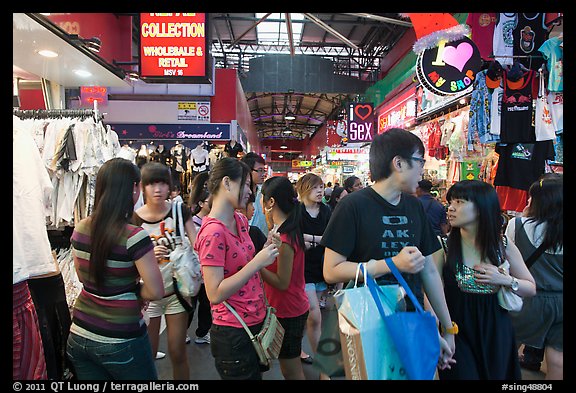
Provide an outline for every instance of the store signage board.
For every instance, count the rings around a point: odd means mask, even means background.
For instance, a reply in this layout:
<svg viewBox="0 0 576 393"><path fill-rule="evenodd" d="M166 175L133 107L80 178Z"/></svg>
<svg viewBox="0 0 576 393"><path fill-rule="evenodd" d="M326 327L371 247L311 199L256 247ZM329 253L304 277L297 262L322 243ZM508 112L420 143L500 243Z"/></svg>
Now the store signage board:
<svg viewBox="0 0 576 393"><path fill-rule="evenodd" d="M230 123L188 124L147 124L110 124L111 128L118 134L118 138L124 140L160 140L164 139L171 140L230 140Z"/></svg>
<svg viewBox="0 0 576 393"><path fill-rule="evenodd" d="M417 57L416 68L416 74L419 81L425 88L438 95L452 95L472 91L476 73L481 69L482 60L479 50L473 41L467 37L451 42L442 41L437 47L425 50Z"/></svg>
<svg viewBox="0 0 576 393"><path fill-rule="evenodd" d="M371 142L374 135L374 110L373 103L351 103L349 105L348 140L349 143L364 142Z"/></svg>
<svg viewBox="0 0 576 393"><path fill-rule="evenodd" d="M146 82L171 83L211 83L211 70L209 58L209 28L207 14L203 13L139 13L139 20L140 33L139 38L139 62L140 78Z"/></svg>
<svg viewBox="0 0 576 393"><path fill-rule="evenodd" d="M210 101L192 101L190 102L178 102L178 113L177 120L183 120L196 122L203 123L210 123Z"/></svg>
<svg viewBox="0 0 576 393"><path fill-rule="evenodd" d="M381 109L378 116L377 129L377 133L380 134L389 129L394 127L405 128L407 123L411 122L416 116L416 104L415 93L413 89L411 89L394 98Z"/></svg>
<svg viewBox="0 0 576 393"><path fill-rule="evenodd" d="M331 148L326 154L327 161L368 161L369 153L365 149L357 148Z"/></svg>
<svg viewBox="0 0 576 393"><path fill-rule="evenodd" d="M98 102L98 105L103 106L108 105L108 88L101 86L80 86L80 107L94 107L94 101Z"/></svg>

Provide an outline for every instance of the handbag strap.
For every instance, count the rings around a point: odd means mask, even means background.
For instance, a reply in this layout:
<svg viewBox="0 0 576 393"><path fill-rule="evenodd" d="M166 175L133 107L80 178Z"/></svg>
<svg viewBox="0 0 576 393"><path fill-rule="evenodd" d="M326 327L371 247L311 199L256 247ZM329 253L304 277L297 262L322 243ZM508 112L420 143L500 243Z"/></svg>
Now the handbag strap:
<svg viewBox="0 0 576 393"><path fill-rule="evenodd" d="M404 289L412 302L415 308L418 312L423 313L424 311L422 307L416 297L395 265L391 258L385 258L385 261L393 275L394 275L398 282Z"/></svg>
<svg viewBox="0 0 576 393"><path fill-rule="evenodd" d="M529 270L531 266L532 266L537 259L542 255L545 250L543 242L525 261L525 264ZM520 217L516 217L516 224L520 223L520 225L516 225L515 237L516 235L517 237L519 230L524 230L527 236L526 230L524 225L525 223Z"/></svg>
<svg viewBox="0 0 576 393"><path fill-rule="evenodd" d="M236 311L227 301L223 301L223 303L239 321L248 334L251 340L254 341L255 339L254 335L252 333L244 321Z"/></svg>

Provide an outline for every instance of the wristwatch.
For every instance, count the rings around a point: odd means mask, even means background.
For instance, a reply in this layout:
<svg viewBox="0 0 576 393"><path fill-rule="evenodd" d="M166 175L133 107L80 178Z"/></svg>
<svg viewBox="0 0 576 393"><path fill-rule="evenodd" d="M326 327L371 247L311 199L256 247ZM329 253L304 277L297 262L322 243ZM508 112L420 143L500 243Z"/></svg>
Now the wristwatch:
<svg viewBox="0 0 576 393"><path fill-rule="evenodd" d="M451 322L452 326L449 328L447 328L441 325L441 331L442 335L446 334L450 334L454 335L458 334L458 325L453 321Z"/></svg>
<svg viewBox="0 0 576 393"><path fill-rule="evenodd" d="M512 277L511 288L513 291L517 291L519 287L519 283L517 279L514 277Z"/></svg>

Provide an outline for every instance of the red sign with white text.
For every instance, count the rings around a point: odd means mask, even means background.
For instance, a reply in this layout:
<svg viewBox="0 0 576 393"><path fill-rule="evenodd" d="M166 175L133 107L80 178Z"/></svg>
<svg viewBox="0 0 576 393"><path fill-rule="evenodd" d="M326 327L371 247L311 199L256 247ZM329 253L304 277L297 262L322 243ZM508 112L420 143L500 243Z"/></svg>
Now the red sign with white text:
<svg viewBox="0 0 576 393"><path fill-rule="evenodd" d="M80 86L80 105L83 107L93 107L95 101L99 103L99 105L108 105L108 91L106 87L98 86Z"/></svg>
<svg viewBox="0 0 576 393"><path fill-rule="evenodd" d="M182 77L197 77L206 78L208 69L207 36L208 30L205 13L140 13L140 78L151 78L174 79Z"/></svg>
<svg viewBox="0 0 576 393"><path fill-rule="evenodd" d="M406 128L411 121L416 117L416 108L415 93L413 89L409 89L396 97L387 103L379 110L377 126L378 135L390 128L396 127L401 128Z"/></svg>

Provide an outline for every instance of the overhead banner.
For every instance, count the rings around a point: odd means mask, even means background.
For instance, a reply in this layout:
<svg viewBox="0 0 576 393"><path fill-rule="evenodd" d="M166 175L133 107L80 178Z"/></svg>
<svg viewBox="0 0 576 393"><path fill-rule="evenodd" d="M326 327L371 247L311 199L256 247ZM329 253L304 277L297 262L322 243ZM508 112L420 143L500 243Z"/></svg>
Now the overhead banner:
<svg viewBox="0 0 576 393"><path fill-rule="evenodd" d="M348 143L363 142L371 142L374 135L374 109L372 103L353 103L349 105L348 137Z"/></svg>
<svg viewBox="0 0 576 393"><path fill-rule="evenodd" d="M174 83L211 83L211 69L209 61L209 30L206 13L140 13L140 51L139 62L141 79L151 82Z"/></svg>
<svg viewBox="0 0 576 393"><path fill-rule="evenodd" d="M470 91L472 90L476 74L481 68L482 59L479 51L475 43L470 39L466 37L452 42L443 41L436 47L425 50L419 54L416 63L416 74L419 81L426 89L438 95L452 95Z"/></svg>
<svg viewBox="0 0 576 393"><path fill-rule="evenodd" d="M110 124L111 128L118 134L118 138L122 140L195 140L230 140L230 123L211 123L209 124Z"/></svg>

